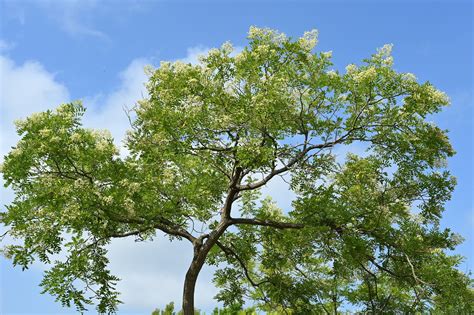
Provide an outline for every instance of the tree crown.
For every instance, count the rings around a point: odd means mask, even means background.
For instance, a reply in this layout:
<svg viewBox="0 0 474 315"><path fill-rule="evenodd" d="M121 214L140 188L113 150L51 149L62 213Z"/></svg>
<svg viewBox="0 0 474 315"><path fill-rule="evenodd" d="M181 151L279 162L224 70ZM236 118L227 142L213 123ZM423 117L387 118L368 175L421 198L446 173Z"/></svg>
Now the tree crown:
<svg viewBox="0 0 474 315"><path fill-rule="evenodd" d="M0 221L9 228L9 234L23 242L5 248L6 255L25 268L37 259L50 264L50 257L66 246L68 254L66 261L57 261L46 274L41 286L68 307L73 302L80 311L95 298L99 301L97 309L102 313L115 311L119 301L114 286L118 279L107 270L106 246L113 238L134 236L142 240L152 239L159 230L174 238L187 239L197 245L211 239L209 264L228 263L216 272L215 284L223 289L217 297L228 305L242 305L245 296L259 301L263 310L328 311L347 303L374 311L421 311L429 309L472 309L472 284L469 278L455 269L461 258L444 253L461 242L449 229L440 229L439 220L456 182L445 168L447 158L455 153L444 131L425 119L449 103L447 96L428 83L419 83L412 74L397 72L393 67L390 45L386 45L360 65L350 64L343 73L331 69L331 52L314 53L318 32L312 31L295 40L273 30L251 27L248 37L249 45L237 53L229 42L202 57L197 65L165 61L156 69L149 68L148 97L136 103L132 124L125 142L130 155L121 157L109 133L84 128L80 122L86 108L79 102L62 105L54 111L35 114L16 124L21 140L5 158L2 169L6 184L15 190L16 198L1 215ZM296 197L292 209L283 211L269 199L260 199L259 190L275 177L284 175ZM362 155L350 154L344 159L336 158L337 147L349 148L352 143L365 149ZM194 221L207 224L207 229L201 235L194 228ZM224 233L226 226L236 226ZM233 201L237 207L230 213Z"/></svg>

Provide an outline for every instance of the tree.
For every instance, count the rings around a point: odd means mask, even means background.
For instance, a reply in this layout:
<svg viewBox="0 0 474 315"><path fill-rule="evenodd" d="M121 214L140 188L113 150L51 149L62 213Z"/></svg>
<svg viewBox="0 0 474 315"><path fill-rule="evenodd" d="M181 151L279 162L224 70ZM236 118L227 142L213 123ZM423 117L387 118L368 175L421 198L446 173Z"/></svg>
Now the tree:
<svg viewBox="0 0 474 315"><path fill-rule="evenodd" d="M152 315L175 315L176 313L174 310L174 302L171 302L166 305L164 310L162 311L158 310L160 309L155 309L152 313Z"/></svg>
<svg viewBox="0 0 474 315"><path fill-rule="evenodd" d="M120 157L109 133L82 128L80 119L86 109L79 103L64 104L54 111L38 113L16 124L21 140L5 158L2 171L7 185L13 188L17 196L1 215L1 221L22 244L6 246L4 253L25 269L36 259L51 264L50 257L65 248L68 253L66 261L55 261L40 285L64 305L74 304L80 312L96 300L99 313L115 313L119 300L114 287L118 279L107 270L106 246L113 238L134 237L143 241L152 239L158 230L168 234L171 239L185 239L193 244L193 257L185 277L182 306L185 315L194 314L195 283L204 263L219 265L214 281L221 290L216 298L232 310L241 308L246 297L255 300L261 310L299 314L337 313L347 306L372 313L443 311L468 313L473 311L472 279L456 269L462 258L445 253L460 243L461 238L449 230L440 228L439 220L456 182L446 169L446 159L454 154L445 131L425 119L449 103L447 96L428 83L419 83L412 74L395 72L389 46L385 46L358 66L350 64L344 73L331 70L331 53L315 53L316 32L312 31L295 40L273 30L251 27L248 35L249 45L236 55L230 43L210 51L197 65L163 62L158 69L149 69L148 97L138 102L131 116L131 127L126 140L129 156ZM270 199L260 197L260 189L281 175L296 196L291 211L283 211ZM342 148L351 149L355 144L366 151L363 155L348 154L345 160L337 159L333 149ZM207 224L204 232L194 230L194 222Z"/></svg>

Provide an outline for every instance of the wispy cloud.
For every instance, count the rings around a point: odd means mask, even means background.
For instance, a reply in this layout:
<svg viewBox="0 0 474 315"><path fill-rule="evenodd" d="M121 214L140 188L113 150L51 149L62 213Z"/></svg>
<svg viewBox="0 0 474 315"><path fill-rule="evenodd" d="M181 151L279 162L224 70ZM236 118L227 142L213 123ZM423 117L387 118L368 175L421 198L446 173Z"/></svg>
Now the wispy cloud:
<svg viewBox="0 0 474 315"><path fill-rule="evenodd" d="M0 53L6 52L14 48L15 47L15 43L11 42L1 39L0 40Z"/></svg>
<svg viewBox="0 0 474 315"><path fill-rule="evenodd" d="M109 36L96 27L93 22L97 16L96 13L100 11L108 3L95 0L42 0L40 1L7 1L4 5L4 17L17 20L22 25L28 23L28 15L32 12L43 14L46 18L55 22L61 30L73 36L93 37L104 40L109 40Z"/></svg>
<svg viewBox="0 0 474 315"><path fill-rule="evenodd" d="M93 26L91 21L91 17L94 12L99 9L100 2L96 0L66 0L60 1L48 0L44 0L37 3L48 13L50 17L57 21L63 30L72 35L77 36L90 36L102 39L109 39L107 35Z"/></svg>
<svg viewBox="0 0 474 315"><path fill-rule="evenodd" d="M66 15L59 19L59 21L64 30L72 35L87 36L95 37L100 39L109 40L111 39L103 32L81 23L76 16L69 13L69 15Z"/></svg>

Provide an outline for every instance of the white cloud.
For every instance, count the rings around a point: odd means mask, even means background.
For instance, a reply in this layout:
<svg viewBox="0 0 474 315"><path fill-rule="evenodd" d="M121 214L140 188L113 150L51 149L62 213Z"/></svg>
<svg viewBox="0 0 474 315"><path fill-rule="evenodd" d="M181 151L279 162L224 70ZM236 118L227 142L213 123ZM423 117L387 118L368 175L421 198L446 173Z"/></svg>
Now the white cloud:
<svg viewBox="0 0 474 315"><path fill-rule="evenodd" d="M292 209L292 203L297 197L295 193L291 190L289 184L291 180L291 176L288 172L282 175L284 176L275 176L272 180L262 187L261 194L262 192L262 198L265 198L266 196L270 196L277 206L281 209L286 213Z"/></svg>
<svg viewBox="0 0 474 315"><path fill-rule="evenodd" d="M197 64L199 61L199 57L205 55L209 52L210 48L203 46L199 45L199 46L192 47L187 49L187 54L185 58L179 59L179 61L186 63Z"/></svg>
<svg viewBox="0 0 474 315"><path fill-rule="evenodd" d="M144 85L148 78L144 72L144 67L150 63L146 59L140 58L134 60L119 74L120 84L114 91L104 95L96 95L92 97L86 97L83 102L88 109L84 118L84 126L102 129L107 129L112 133L116 145L120 147L122 154L124 153L123 141L127 130L129 129L130 125L125 109L131 109L139 99L143 99L148 95Z"/></svg>
<svg viewBox="0 0 474 315"><path fill-rule="evenodd" d="M21 65L17 65L10 59L4 56L0 56L0 108L1 112L0 119L0 150L1 156L0 161L3 160L3 156L10 147L15 144L18 139L12 122L16 119L23 118L34 112L42 111L69 100L69 94L67 88L61 83L56 81L54 75L45 70L39 62L29 61Z"/></svg>

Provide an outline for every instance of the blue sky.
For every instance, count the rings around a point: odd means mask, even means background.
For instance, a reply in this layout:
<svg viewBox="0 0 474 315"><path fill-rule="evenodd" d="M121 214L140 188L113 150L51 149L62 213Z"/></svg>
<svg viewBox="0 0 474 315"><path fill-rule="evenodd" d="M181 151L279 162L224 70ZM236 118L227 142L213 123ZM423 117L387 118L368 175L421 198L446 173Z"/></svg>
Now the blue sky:
<svg viewBox="0 0 474 315"><path fill-rule="evenodd" d="M319 51L333 50L334 68L343 69L348 63L357 63L386 43L394 43L395 69L404 72L412 72L422 81L428 80L451 97L452 105L443 112L431 118L443 128L450 130L450 138L458 154L449 161L449 167L458 179L458 185L452 199L448 204L443 223L462 235L467 240L454 252L467 256L462 270L474 270L473 143L473 6L471 1L196 1L97 1L93 0L51 1L1 1L0 6L0 123L2 156L14 142L13 119L75 99L82 99L89 108L86 125L110 129L119 140L127 124L121 109L124 105L130 106L145 93L143 87L145 79L142 69L145 64L158 65L160 60L195 59L197 54L229 40L236 46L246 46L246 33L251 25L274 28L294 37L314 28L319 29ZM112 267L123 279L123 304L120 314L149 314L154 307L162 307L170 300L180 301L181 286L190 251L186 244L170 244L164 237L151 244L140 244L124 241L113 244L111 250ZM25 272L12 268L10 262L0 257L0 314L57 314L75 311L61 308L49 295L40 295L39 284L44 267L35 265ZM197 305L208 310L212 308L215 290L209 283L213 273L207 268L199 279ZM1 205L12 199L11 192L1 188Z"/></svg>

